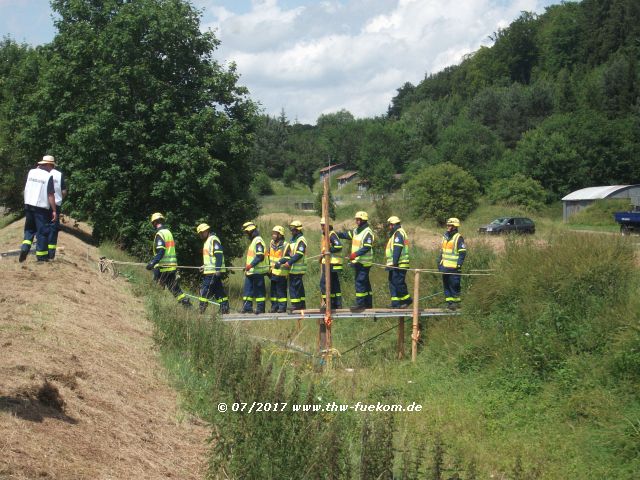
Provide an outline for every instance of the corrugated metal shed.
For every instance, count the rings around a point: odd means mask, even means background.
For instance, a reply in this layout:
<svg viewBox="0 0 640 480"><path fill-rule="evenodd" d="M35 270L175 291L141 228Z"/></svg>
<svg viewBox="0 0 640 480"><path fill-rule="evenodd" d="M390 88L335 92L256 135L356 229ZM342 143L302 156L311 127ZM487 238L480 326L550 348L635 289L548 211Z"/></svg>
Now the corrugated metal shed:
<svg viewBox="0 0 640 480"><path fill-rule="evenodd" d="M597 200L615 198L628 198L632 200L640 197L640 184L628 185L602 186L584 188L573 192L562 198L563 204L563 220L566 222L568 218L591 204Z"/></svg>

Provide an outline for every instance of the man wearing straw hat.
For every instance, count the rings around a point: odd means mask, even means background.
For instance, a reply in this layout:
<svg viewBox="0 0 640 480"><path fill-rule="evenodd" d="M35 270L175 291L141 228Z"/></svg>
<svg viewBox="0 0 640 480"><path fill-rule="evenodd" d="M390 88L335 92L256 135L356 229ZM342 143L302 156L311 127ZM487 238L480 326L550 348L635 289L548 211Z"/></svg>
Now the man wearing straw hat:
<svg viewBox="0 0 640 480"><path fill-rule="evenodd" d="M48 256L50 260L54 259L56 254L58 234L59 233L61 216L61 208L62 202L67 195L67 191L66 178L62 172L54 165L54 167L51 171L51 175L54 183L54 192L57 216L56 221L51 222L49 227L48 248Z"/></svg>
<svg viewBox="0 0 640 480"><path fill-rule="evenodd" d="M37 262L47 262L49 258L48 244L49 224L57 221L54 180L50 172L55 167L55 158L46 154L38 164L38 167L30 170L27 179L24 192L25 219L24 235L18 262L24 262L28 255L35 237L37 238L36 249Z"/></svg>
<svg viewBox="0 0 640 480"><path fill-rule="evenodd" d="M159 273L157 280L160 286L169 290L174 296L179 303L186 307L190 307L192 304L180 287L177 275L177 260L175 242L171 232L164 224L165 219L163 214L159 213L154 213L151 217L151 222L156 232L153 245L154 256L150 262L146 266L147 270L153 270L157 269Z"/></svg>

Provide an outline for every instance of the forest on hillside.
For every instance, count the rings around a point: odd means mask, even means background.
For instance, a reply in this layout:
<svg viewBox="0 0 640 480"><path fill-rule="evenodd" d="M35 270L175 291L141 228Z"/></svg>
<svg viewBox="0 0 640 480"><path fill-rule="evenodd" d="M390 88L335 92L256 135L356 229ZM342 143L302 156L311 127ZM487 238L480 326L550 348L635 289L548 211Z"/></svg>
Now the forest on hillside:
<svg viewBox="0 0 640 480"><path fill-rule="evenodd" d="M579 188L596 185L637 183L640 178L640 3L635 0L584 0L551 6L541 15L524 12L506 28L493 33L491 47L482 47L456 65L426 76L417 86L407 83L399 87L386 113L375 118L357 119L346 110L320 116L315 126L290 123L284 110L279 117L261 116L252 157L257 169L291 184L295 179L312 186L314 171L330 163L342 163L347 168L366 172L375 191L384 192L394 189L393 173L418 174L426 166L449 162L471 173L485 191L494 182L521 174L538 181L551 201Z"/></svg>
<svg viewBox="0 0 640 480"><path fill-rule="evenodd" d="M160 0L81 2L52 0L57 34L50 44L32 47L5 37L0 43L0 205L19 212L25 172L46 152L58 157L73 187L64 207L76 216L93 222L96 239L110 238L139 256L149 247L140 237L151 233L148 218L153 211L164 211L180 242L198 250L192 227L202 221L212 222L228 240L232 253L236 253L241 222L258 214L256 195L268 193L271 179L281 179L287 187L297 182L312 187L322 166L339 163L366 176L375 192L388 192L397 188L397 172L412 179L406 190L433 191L433 180L448 175L451 185L470 185L464 188L472 198L486 192L509 202L513 183L524 186L516 192L520 199L535 199L534 204L554 200L575 189L593 185L638 183L640 176L640 3L636 0L585 0L551 6L541 15L524 12L507 27L491 34L492 43L440 72L428 75L417 85L400 85L386 113L374 118L357 119L346 110L320 115L314 126L290 121L283 110L277 117L261 114L233 65L224 68L212 57L220 42L212 32L201 32L199 10L184 0Z"/></svg>

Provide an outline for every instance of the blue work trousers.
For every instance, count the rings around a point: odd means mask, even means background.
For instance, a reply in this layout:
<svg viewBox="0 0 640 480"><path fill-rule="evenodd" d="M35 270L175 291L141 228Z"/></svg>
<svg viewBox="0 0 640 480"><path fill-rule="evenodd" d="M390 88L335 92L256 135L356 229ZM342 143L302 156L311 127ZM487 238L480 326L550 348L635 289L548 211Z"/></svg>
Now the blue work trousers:
<svg viewBox="0 0 640 480"><path fill-rule="evenodd" d="M334 309L342 308L342 296L340 280L339 276L339 272L332 269L330 273L331 289L331 307ZM322 299L326 301L325 269L324 265L321 265L320 291L322 295Z"/></svg>
<svg viewBox="0 0 640 480"><path fill-rule="evenodd" d="M49 222L48 247L48 259L54 259L56 254L58 235L60 228L60 221L61 207L57 205L57 217L55 222Z"/></svg>
<svg viewBox="0 0 640 480"><path fill-rule="evenodd" d="M445 299L446 303L461 303L460 291L461 293L461 276L458 274L454 274L458 271L455 269L448 269L446 268L442 271L449 274L442 275L443 279L443 283Z"/></svg>
<svg viewBox="0 0 640 480"><path fill-rule="evenodd" d="M353 265L355 269L355 283L356 305L360 307L369 308L373 308L373 294L369 276L370 267L366 267L359 263L354 263Z"/></svg>
<svg viewBox="0 0 640 480"><path fill-rule="evenodd" d="M277 311L282 313L286 311L287 303L287 276L275 275L271 275L270 292L271 309L274 313Z"/></svg>
<svg viewBox="0 0 640 480"><path fill-rule="evenodd" d="M303 280L303 274L289 274L289 295L292 309L306 309L306 303L305 290Z"/></svg>
<svg viewBox="0 0 640 480"><path fill-rule="evenodd" d="M228 313L229 309L229 304L228 297L225 292L222 278L213 274L204 274L200 291L200 297L210 300L211 299L220 304L220 311L223 313ZM200 311L206 310L209 302L200 301Z"/></svg>
<svg viewBox="0 0 640 480"><path fill-rule="evenodd" d="M181 288L177 276L177 270L171 270L173 271L160 272L157 281L160 286L167 289L171 292L178 302L184 305L190 305L190 302Z"/></svg>
<svg viewBox="0 0 640 480"><path fill-rule="evenodd" d="M50 227L52 211L46 209L29 206L25 206L25 221L23 241L21 247L21 251L26 252L30 251L35 236L36 240L36 256L38 261L48 261L49 256L48 247L49 225Z"/></svg>
<svg viewBox="0 0 640 480"><path fill-rule="evenodd" d="M391 307L398 307L404 304L408 304L411 300L411 297L408 291L406 280L407 269L403 269L391 268L388 273L389 288L391 297Z"/></svg>
<svg viewBox="0 0 640 480"><path fill-rule="evenodd" d="M256 301L256 309L255 313L264 313L265 309L266 291L264 278L264 274L253 274L249 275L246 275L244 284L243 301L244 301L242 311L245 313L249 313L253 312L253 302Z"/></svg>

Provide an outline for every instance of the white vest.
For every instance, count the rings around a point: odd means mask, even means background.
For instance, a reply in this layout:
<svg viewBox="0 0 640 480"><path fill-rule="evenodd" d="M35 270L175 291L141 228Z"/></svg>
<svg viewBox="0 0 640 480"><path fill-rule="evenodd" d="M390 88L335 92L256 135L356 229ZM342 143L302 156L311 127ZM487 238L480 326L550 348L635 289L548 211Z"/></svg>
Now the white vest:
<svg viewBox="0 0 640 480"><path fill-rule="evenodd" d="M54 184L55 198L55 202L57 206L61 205L63 199L62 194L61 184L62 178L62 173L56 169L52 169L50 173L53 178Z"/></svg>
<svg viewBox="0 0 640 480"><path fill-rule="evenodd" d="M24 203L27 205L49 209L50 207L48 197L47 188L49 179L51 176L50 172L39 168L35 168L29 171L24 193Z"/></svg>

